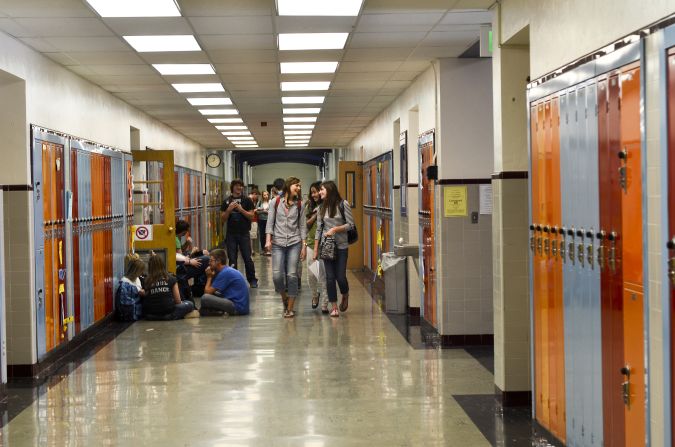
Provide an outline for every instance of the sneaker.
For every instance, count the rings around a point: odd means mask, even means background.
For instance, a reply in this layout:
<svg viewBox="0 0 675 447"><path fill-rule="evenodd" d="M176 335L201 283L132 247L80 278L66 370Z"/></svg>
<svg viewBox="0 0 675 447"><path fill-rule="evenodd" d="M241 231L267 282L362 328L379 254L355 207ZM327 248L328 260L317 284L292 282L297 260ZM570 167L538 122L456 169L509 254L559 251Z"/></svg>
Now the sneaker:
<svg viewBox="0 0 675 447"><path fill-rule="evenodd" d="M200 312L197 310L193 310L184 317L185 319L198 318L200 317Z"/></svg>
<svg viewBox="0 0 675 447"><path fill-rule="evenodd" d="M314 296L313 294L311 305L312 309L316 309L318 307L319 303L319 294L315 294Z"/></svg>
<svg viewBox="0 0 675 447"><path fill-rule="evenodd" d="M283 317L286 318L293 318L295 316L295 312L292 310L285 310Z"/></svg>
<svg viewBox="0 0 675 447"><path fill-rule="evenodd" d="M250 288L258 288L258 281L259 280L255 279L250 282Z"/></svg>

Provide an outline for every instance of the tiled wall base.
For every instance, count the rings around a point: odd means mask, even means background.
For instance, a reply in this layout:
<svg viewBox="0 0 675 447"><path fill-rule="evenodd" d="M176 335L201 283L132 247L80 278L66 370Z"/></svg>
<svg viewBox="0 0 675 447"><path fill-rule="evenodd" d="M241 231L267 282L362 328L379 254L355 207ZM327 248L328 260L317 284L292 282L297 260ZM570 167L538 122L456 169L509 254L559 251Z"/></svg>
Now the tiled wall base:
<svg viewBox="0 0 675 447"><path fill-rule="evenodd" d="M494 345L494 338L493 334L458 334L456 335L441 335L441 342L443 347L479 346L489 346Z"/></svg>
<svg viewBox="0 0 675 447"><path fill-rule="evenodd" d="M530 391L503 391L497 386L495 386L495 393L501 402L503 406L509 407L514 406L531 406L532 399Z"/></svg>

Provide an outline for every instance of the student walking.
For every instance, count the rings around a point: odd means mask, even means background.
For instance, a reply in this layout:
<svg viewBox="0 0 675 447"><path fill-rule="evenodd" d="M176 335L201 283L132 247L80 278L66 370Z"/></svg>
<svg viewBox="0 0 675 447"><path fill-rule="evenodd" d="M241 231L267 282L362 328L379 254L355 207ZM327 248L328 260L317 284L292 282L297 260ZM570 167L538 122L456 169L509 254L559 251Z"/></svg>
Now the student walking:
<svg viewBox="0 0 675 447"><path fill-rule="evenodd" d="M284 318L294 318L294 305L298 291L297 265L299 260L304 260L306 255L305 239L307 234L306 219L302 209L302 203L297 201L297 197L300 190L300 180L295 177L290 177L286 180L281 194L270 203L269 214L266 231L266 249L271 250L272 258L273 279L276 292L280 294L284 307Z"/></svg>
<svg viewBox="0 0 675 447"><path fill-rule="evenodd" d="M320 190L321 186L321 182L317 181L310 186L310 191L308 195L308 199L305 205L305 213L308 231L306 240L307 254L308 281L312 296L312 309L316 309L319 304L320 297L323 301L321 309L323 313L328 313L328 299L326 289L325 271L323 261L314 257L314 248L318 222L318 214L321 203ZM316 263L316 266L311 265ZM315 275L318 271L318 276Z"/></svg>
<svg viewBox="0 0 675 447"><path fill-rule="evenodd" d="M355 226L350 204L342 199L334 182L328 181L321 184L320 195L322 201L318 215L318 225L317 232L319 236L314 241L314 259L318 259L320 243L323 247L321 255L324 261L328 299L332 306L330 317L339 317L339 312L344 312L348 309L349 287L346 275L346 271L348 252L348 241L347 232ZM336 281L342 296L338 312Z"/></svg>
<svg viewBox="0 0 675 447"><path fill-rule="evenodd" d="M148 264L148 275L145 281L146 296L142 300L143 313L148 320L177 320L185 318L192 318L199 317L199 313L195 311L194 303L187 301L182 302L176 278L167 272L164 262L160 255L152 254L149 259Z"/></svg>
<svg viewBox="0 0 675 447"><path fill-rule="evenodd" d="M261 251L263 255L268 256L271 254L265 249L266 240L265 235L267 222L268 218L268 214L270 202L270 195L268 191L263 191L261 200L256 210L256 214L258 218L258 228L260 243Z"/></svg>
<svg viewBox="0 0 675 447"><path fill-rule="evenodd" d="M233 268L237 269L238 254L240 251L245 264L246 278L252 288L258 288L258 281L255 275L255 267L251 255L251 247L250 236L251 222L254 216L254 205L250 198L243 195L243 191L244 183L239 179L234 179L230 185L231 195L221 204L221 218L227 225L226 245L227 249L227 254L230 264Z"/></svg>

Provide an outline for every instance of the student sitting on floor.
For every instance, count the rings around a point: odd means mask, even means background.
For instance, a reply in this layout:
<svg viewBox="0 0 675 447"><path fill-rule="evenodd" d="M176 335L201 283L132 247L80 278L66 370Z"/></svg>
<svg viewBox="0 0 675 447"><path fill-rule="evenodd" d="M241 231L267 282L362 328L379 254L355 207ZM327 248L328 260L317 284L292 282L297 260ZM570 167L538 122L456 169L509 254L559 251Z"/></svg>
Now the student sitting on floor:
<svg viewBox="0 0 675 447"><path fill-rule="evenodd" d="M205 288L205 292L201 299L201 303L200 312L202 316L222 315L225 314L232 316L237 315L245 315L249 313L249 294L248 285L243 275L237 270L228 266L228 260L226 252L221 249L215 249L210 254L210 261L209 266L206 271L207 281Z"/></svg>
<svg viewBox="0 0 675 447"><path fill-rule="evenodd" d="M176 278L167 272L164 262L161 257L153 253L150 257L148 263L148 275L144 283L146 292L146 296L142 300L143 313L148 320L174 320L199 317L199 313L196 311L193 303L189 301L182 301L181 298Z"/></svg>

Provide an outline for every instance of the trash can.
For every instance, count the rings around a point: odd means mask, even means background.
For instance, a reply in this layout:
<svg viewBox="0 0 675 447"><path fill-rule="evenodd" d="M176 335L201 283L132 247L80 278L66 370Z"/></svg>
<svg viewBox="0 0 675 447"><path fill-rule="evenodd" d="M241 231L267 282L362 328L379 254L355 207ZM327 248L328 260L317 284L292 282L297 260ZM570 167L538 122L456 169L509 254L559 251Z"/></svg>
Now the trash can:
<svg viewBox="0 0 675 447"><path fill-rule="evenodd" d="M405 314L407 305L407 270L406 257L400 257L391 252L387 252L382 254L382 268L384 273L385 289L385 312L395 314Z"/></svg>

